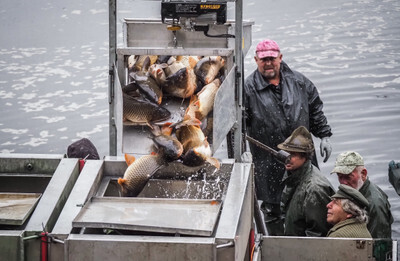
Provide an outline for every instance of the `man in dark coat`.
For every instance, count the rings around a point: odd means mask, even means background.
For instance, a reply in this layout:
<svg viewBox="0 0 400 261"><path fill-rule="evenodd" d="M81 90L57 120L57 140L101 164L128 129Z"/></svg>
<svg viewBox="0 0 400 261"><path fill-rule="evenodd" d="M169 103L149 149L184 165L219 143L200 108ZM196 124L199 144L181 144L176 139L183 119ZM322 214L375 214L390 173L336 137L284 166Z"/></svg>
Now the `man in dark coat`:
<svg viewBox="0 0 400 261"><path fill-rule="evenodd" d="M393 219L390 208L390 204L388 200L388 196L376 185L371 182L370 181L367 176L367 170L364 165L364 161L362 157L359 153L353 151L350 151L339 154L336 160L334 169L330 173L336 173L340 184L344 184L352 187L360 191L361 194L368 200L369 204L368 215L369 213L370 220L367 226L373 238L391 238L391 224L393 223Z"/></svg>
<svg viewBox="0 0 400 261"><path fill-rule="evenodd" d="M264 40L257 45L255 58L258 68L250 75L246 79L244 87L244 102L246 110L246 118L247 134L274 149L299 126L305 126L315 136L321 139L320 149L325 163L331 153L331 146L328 139L332 134L326 118L322 110L323 104L319 96L317 89L311 81L299 72L290 69L288 65L282 61L282 56L278 44L271 40ZM251 151L255 168L255 181L257 198L263 202L261 207L265 216L267 228L270 235L282 235L282 224L279 219L279 205L282 189L280 182L285 171L285 167L270 154L257 146L250 144ZM312 163L318 167L315 155Z"/></svg>
<svg viewBox="0 0 400 261"><path fill-rule="evenodd" d="M320 173L319 169L312 165L310 158L314 152L314 148L311 135L303 125L295 130L291 136L282 143L278 145L278 148L289 152L291 156L290 162L285 165L286 170L283 181L284 187L281 204L284 217L284 236L304 236L317 237L326 236L330 227L327 222L326 217L326 205L331 201L330 196L334 194L334 190L327 178Z"/></svg>
<svg viewBox="0 0 400 261"><path fill-rule="evenodd" d="M366 208L368 208L369 204L366 198L357 190L349 186L341 184L336 194L331 197L332 201L327 206L327 221L334 226L329 231L327 235L329 237L361 238L373 238L367 228L368 216Z"/></svg>

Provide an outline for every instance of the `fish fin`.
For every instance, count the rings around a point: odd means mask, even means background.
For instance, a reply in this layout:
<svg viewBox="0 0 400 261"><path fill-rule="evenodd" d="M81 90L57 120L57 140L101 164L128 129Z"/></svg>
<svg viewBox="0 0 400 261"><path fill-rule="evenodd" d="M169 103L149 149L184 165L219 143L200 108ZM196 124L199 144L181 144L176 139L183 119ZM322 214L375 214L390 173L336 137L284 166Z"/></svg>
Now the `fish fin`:
<svg viewBox="0 0 400 261"><path fill-rule="evenodd" d="M159 126L155 125L152 125L151 129L151 133L155 136L158 136L162 134L162 131Z"/></svg>
<svg viewBox="0 0 400 261"><path fill-rule="evenodd" d="M171 127L172 123L170 122L166 122L166 124L165 122L161 128L161 133L168 136L171 136L172 132L172 129L174 128Z"/></svg>
<svg viewBox="0 0 400 261"><path fill-rule="evenodd" d="M198 96L195 94L193 94L190 98L189 104L193 104L192 103L194 104L198 99Z"/></svg>
<svg viewBox="0 0 400 261"><path fill-rule="evenodd" d="M157 152L154 152L154 151L149 154L155 156L158 155Z"/></svg>
<svg viewBox="0 0 400 261"><path fill-rule="evenodd" d="M133 155L125 154L125 160L128 166L132 164L135 160L136 159Z"/></svg>
<svg viewBox="0 0 400 261"><path fill-rule="evenodd" d="M189 115L185 115L183 121L185 124L183 125L194 125L199 126L201 125L201 121L199 119L192 117Z"/></svg>
<svg viewBox="0 0 400 261"><path fill-rule="evenodd" d="M213 157L208 157L206 160L207 162L214 166L218 169L220 169L220 164L219 160Z"/></svg>
<svg viewBox="0 0 400 261"><path fill-rule="evenodd" d="M127 179L122 178L118 178L118 184L122 186L126 184L127 180Z"/></svg>

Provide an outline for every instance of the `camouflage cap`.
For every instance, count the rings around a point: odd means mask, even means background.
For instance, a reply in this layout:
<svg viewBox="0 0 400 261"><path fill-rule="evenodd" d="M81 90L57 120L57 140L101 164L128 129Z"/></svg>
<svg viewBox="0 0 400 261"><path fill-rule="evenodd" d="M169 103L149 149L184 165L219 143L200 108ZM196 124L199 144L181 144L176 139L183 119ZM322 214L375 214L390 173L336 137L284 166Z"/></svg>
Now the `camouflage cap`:
<svg viewBox="0 0 400 261"><path fill-rule="evenodd" d="M331 198L348 199L357 205L362 208L367 208L369 207L369 203L367 199L357 190L347 185L341 184L338 190Z"/></svg>
<svg viewBox="0 0 400 261"><path fill-rule="evenodd" d="M293 132L285 141L277 146L279 149L284 150L290 152L295 152L308 153L313 151L314 147L311 134L309 132L304 126L301 126L296 129Z"/></svg>
<svg viewBox="0 0 400 261"><path fill-rule="evenodd" d="M345 174L349 174L358 166L362 166L364 165L364 161L362 157L359 153L353 151L350 151L339 154L336 160L334 169L331 171L331 175L333 173Z"/></svg>

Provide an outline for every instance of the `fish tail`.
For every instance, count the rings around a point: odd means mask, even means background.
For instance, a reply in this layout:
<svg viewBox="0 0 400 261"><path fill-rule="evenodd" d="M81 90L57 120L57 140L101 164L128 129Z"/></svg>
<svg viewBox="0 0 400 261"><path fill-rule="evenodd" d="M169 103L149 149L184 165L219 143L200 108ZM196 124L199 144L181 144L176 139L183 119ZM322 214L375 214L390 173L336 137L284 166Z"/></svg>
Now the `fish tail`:
<svg viewBox="0 0 400 261"><path fill-rule="evenodd" d="M122 178L118 178L118 184L122 186L124 186L126 184L127 180L127 179Z"/></svg>
<svg viewBox="0 0 400 261"><path fill-rule="evenodd" d="M125 154L125 160L128 166L132 164L136 159L133 155Z"/></svg>
<svg viewBox="0 0 400 261"><path fill-rule="evenodd" d="M213 157L208 157L206 160L207 162L214 166L219 170L220 168L220 164L219 160Z"/></svg>

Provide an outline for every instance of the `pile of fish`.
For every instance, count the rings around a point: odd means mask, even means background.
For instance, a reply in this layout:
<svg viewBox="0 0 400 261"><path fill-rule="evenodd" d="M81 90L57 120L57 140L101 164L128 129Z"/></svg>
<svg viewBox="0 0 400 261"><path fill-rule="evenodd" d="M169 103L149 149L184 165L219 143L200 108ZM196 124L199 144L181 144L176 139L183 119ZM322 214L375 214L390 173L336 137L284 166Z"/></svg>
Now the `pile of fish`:
<svg viewBox="0 0 400 261"><path fill-rule="evenodd" d="M225 60L220 56L209 56L205 57L193 56L151 56L147 55L137 56L131 55L128 60L129 83L122 88L123 96L123 113L124 121L133 124L143 124L148 126L154 146L152 154L144 156L136 160L131 156L125 155L128 167L123 176L118 181L124 196L137 196L155 172L172 161L177 161L187 166L199 166L207 162L219 169L220 165L218 160L212 157L212 151L207 136L212 127L207 117L212 110L216 94L222 82ZM171 112L162 106L164 96L176 97L173 99L190 99L189 104L178 122L171 122Z"/></svg>

